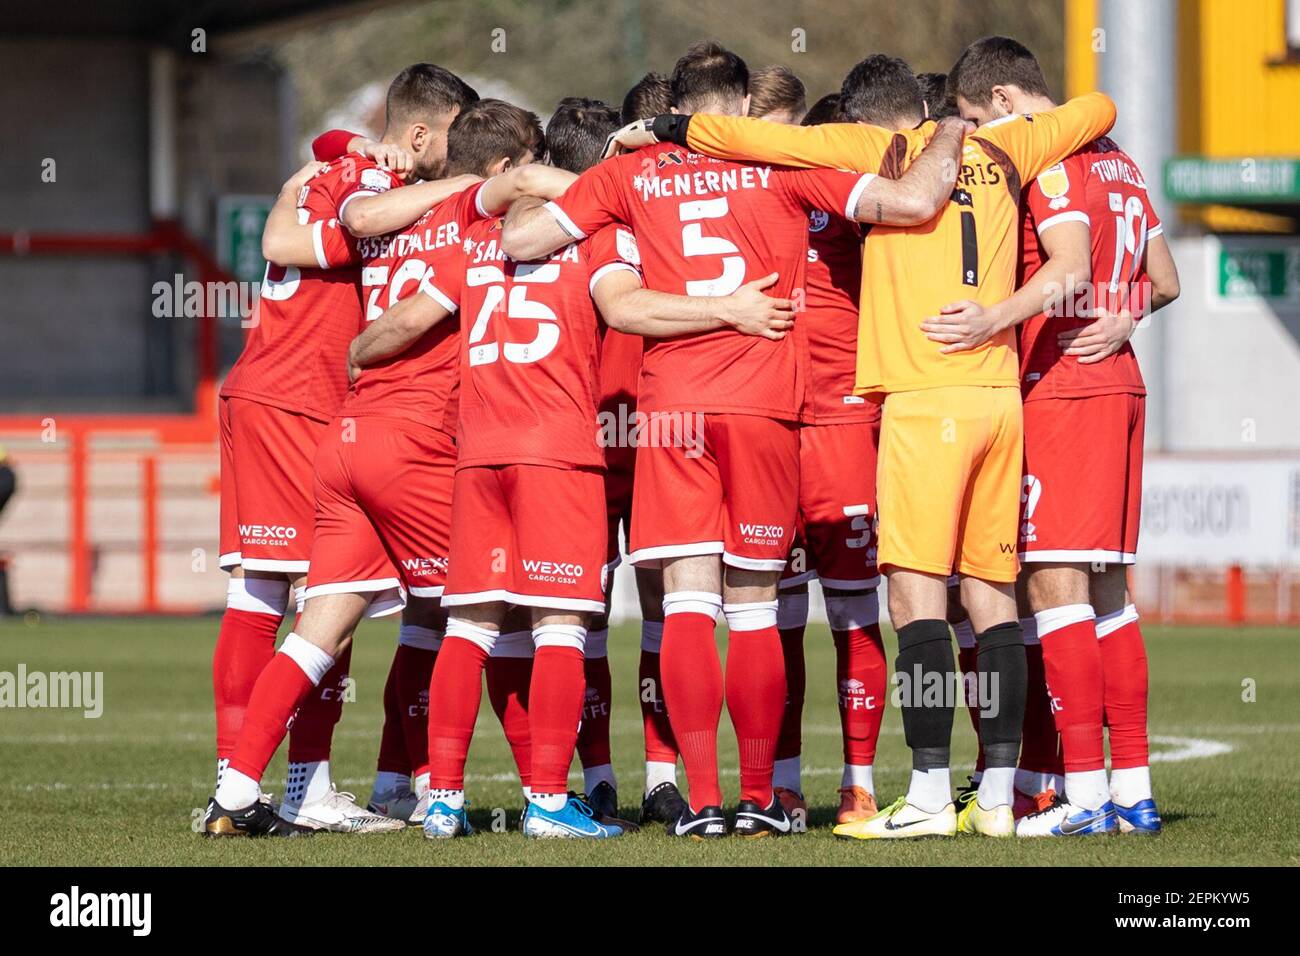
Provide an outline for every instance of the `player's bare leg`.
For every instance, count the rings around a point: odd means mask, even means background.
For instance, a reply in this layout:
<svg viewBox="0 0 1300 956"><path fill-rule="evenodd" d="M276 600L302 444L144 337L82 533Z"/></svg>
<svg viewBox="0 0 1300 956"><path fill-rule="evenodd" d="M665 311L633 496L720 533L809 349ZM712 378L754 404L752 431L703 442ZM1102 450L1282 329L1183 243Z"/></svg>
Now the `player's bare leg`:
<svg viewBox="0 0 1300 956"><path fill-rule="evenodd" d="M1104 714L1109 733L1111 757L1110 790L1122 831L1149 834L1160 833L1161 821L1153 799L1150 777L1147 716L1148 698L1148 663L1137 611L1127 585L1127 566L1110 565L1092 571L1089 588L1097 615L1096 628L1104 677Z"/></svg>
<svg viewBox="0 0 1300 956"><path fill-rule="evenodd" d="M662 688L660 657L664 628L664 575L660 568L635 567L635 574L642 619L638 682L645 748L645 782L641 815L641 823L653 821L672 823L680 817L684 802L677 785L678 746L669 721Z"/></svg>

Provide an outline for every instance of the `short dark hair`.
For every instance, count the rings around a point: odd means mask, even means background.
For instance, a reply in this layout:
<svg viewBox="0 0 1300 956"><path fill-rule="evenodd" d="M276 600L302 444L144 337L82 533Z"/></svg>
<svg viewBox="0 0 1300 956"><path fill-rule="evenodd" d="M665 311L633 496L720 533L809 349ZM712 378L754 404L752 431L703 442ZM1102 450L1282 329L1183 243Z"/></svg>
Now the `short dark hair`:
<svg viewBox="0 0 1300 956"><path fill-rule="evenodd" d="M526 153L531 152L534 158L540 158L545 150L545 138L537 115L500 99L480 99L460 111L449 128L447 143L447 171L449 175L471 174L485 176L492 165L502 158L508 158L518 165Z"/></svg>
<svg viewBox="0 0 1300 956"><path fill-rule="evenodd" d="M670 112L672 106L671 85L669 78L664 74L656 72L648 72L629 90L622 101L621 120L624 125L639 119L652 117Z"/></svg>
<svg viewBox="0 0 1300 956"><path fill-rule="evenodd" d="M721 98L743 98L748 91L749 73L745 60L714 40L697 42L677 61L670 79L670 93L672 106L683 112L691 112L695 106Z"/></svg>
<svg viewBox="0 0 1300 956"><path fill-rule="evenodd" d="M391 127L398 122L409 122L467 107L479 100L478 93L460 78L445 68L430 63L418 63L407 67L396 76L388 88L386 100L386 124Z"/></svg>
<svg viewBox="0 0 1300 956"><path fill-rule="evenodd" d="M608 135L620 128L620 113L602 101L580 97L566 97L560 101L546 127L547 161L552 165L578 174L599 162Z"/></svg>
<svg viewBox="0 0 1300 956"><path fill-rule="evenodd" d="M917 74L917 80L921 87L928 118L935 120L958 114L955 99L949 94L946 74L934 72Z"/></svg>
<svg viewBox="0 0 1300 956"><path fill-rule="evenodd" d="M969 45L962 53L948 74L948 89L954 98L959 96L973 105L982 106L991 102L993 87L997 85L1015 85L1027 94L1047 97L1051 95L1038 61L1027 47L1012 38L1000 36L988 36L980 39Z"/></svg>
<svg viewBox="0 0 1300 956"><path fill-rule="evenodd" d="M801 125L807 126L820 125L825 123L842 122L843 118L839 109L840 99L840 93L831 93L823 96L811 107L803 118Z"/></svg>
<svg viewBox="0 0 1300 956"><path fill-rule="evenodd" d="M799 120L807 109L806 90L802 81L786 66L776 65L759 69L751 73L748 88L750 99L748 114L753 117L763 117L775 112L789 111Z"/></svg>
<svg viewBox="0 0 1300 956"><path fill-rule="evenodd" d="M887 127L921 120L924 116L924 100L920 85L908 64L901 59L881 54L874 54L857 63L842 82L840 108L846 119L853 122L864 122Z"/></svg>

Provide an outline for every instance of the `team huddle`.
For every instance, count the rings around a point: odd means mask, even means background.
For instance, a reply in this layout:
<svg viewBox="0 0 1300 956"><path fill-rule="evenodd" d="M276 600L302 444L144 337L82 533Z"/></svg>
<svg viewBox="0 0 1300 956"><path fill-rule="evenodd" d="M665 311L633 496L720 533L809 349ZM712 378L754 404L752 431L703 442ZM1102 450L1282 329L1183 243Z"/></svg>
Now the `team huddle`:
<svg viewBox="0 0 1300 956"><path fill-rule="evenodd" d="M378 833L419 825L431 840L471 835L465 769L484 687L517 764L526 837L612 839L655 821L690 839L798 833L808 819L800 767L809 581L820 581L834 644L844 763L834 835L851 839L1159 833L1148 767L1146 654L1127 584L1139 523L1145 386L1128 339L1141 319L1178 296L1178 276L1138 167L1109 137L1115 105L1099 92L1057 106L1029 49L992 36L968 46L949 73L915 75L904 61L876 54L854 65L840 89L808 107L802 82L784 66L755 71L716 42L692 46L669 75L647 74L616 109L596 99L564 98L543 130L533 112L477 93L445 68L416 63L391 83L381 141L332 130L313 142L315 158L284 185L262 236L268 267L246 346L221 390L221 563L232 575L213 663L218 783L204 820L207 836ZM401 614L373 791L365 808L331 781L330 742L347 690L352 635L362 618ZM621 819L610 745L609 596L622 530L642 610L639 676L646 767L639 820ZM913 768L906 794L878 806L873 769L891 679ZM965 703L981 745L970 783L952 792L950 742L955 707ZM717 736L724 700L738 741L739 803L725 814ZM263 772L287 735L289 783L278 804L260 790ZM882 575L899 651L887 662L879 624ZM568 789L575 751L583 767L583 794ZM729 628L725 666L714 635L721 616ZM274 648L292 593L294 630Z"/></svg>

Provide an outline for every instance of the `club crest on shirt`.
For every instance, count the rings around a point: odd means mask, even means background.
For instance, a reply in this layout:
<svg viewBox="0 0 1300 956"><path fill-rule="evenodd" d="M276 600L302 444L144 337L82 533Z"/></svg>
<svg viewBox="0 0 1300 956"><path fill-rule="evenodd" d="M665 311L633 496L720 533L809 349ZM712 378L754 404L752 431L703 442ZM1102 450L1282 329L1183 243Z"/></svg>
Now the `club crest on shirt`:
<svg viewBox="0 0 1300 956"><path fill-rule="evenodd" d="M391 186L391 180L388 173L378 168L367 168L362 171L360 177L360 183L364 187L378 191L387 191Z"/></svg>
<svg viewBox="0 0 1300 956"><path fill-rule="evenodd" d="M823 210L818 209L810 210L809 217L809 231L815 233L823 230L829 225L829 214Z"/></svg>
<svg viewBox="0 0 1300 956"><path fill-rule="evenodd" d="M1042 172L1036 181L1044 196L1049 200L1050 209L1059 209L1069 205L1068 191L1070 186L1068 175L1063 164L1059 163Z"/></svg>
<svg viewBox="0 0 1300 956"><path fill-rule="evenodd" d="M615 229L616 249L619 256L627 262L637 265L641 262L638 245L633 234L623 229Z"/></svg>

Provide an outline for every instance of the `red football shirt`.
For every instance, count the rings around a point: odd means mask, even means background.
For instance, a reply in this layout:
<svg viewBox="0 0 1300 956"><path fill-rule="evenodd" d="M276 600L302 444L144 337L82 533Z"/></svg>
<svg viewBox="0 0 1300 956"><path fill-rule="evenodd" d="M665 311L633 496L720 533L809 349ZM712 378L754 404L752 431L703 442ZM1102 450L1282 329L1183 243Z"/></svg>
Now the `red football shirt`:
<svg viewBox="0 0 1300 956"><path fill-rule="evenodd" d="M597 408L600 396L598 316L589 290L608 268L636 268L619 254L613 229L606 229L584 242L570 244L544 260L517 263L500 252L501 218L476 222L466 232L463 267L443 280L434 275L431 286L461 309L460 390L457 467L517 464L604 468L604 452L598 442Z"/></svg>
<svg viewBox="0 0 1300 956"><path fill-rule="evenodd" d="M799 420L805 424L876 422L880 416L880 405L854 394L861 274L862 233L856 224L838 215L815 209L809 216L809 241L805 287L805 314L797 317L795 330L807 358L807 384Z"/></svg>
<svg viewBox="0 0 1300 956"><path fill-rule="evenodd" d="M1115 310L1128 307L1138 316L1149 307L1150 283L1144 269L1147 240L1161 234L1162 227L1148 197L1145 181L1133 160L1108 138L1101 138L1040 175L1025 192L1022 201L1022 238L1021 285L1041 267L1043 258L1038 235L1063 221L1081 221L1090 227L1092 276L1088 287L1063 309L1029 319L1018 329L1023 399L1072 398L1118 393L1146 394L1136 356L1130 344L1101 362L1082 366L1075 357L1065 356L1056 341L1059 332L1090 325L1096 305Z"/></svg>
<svg viewBox="0 0 1300 956"><path fill-rule="evenodd" d="M748 282L776 271L780 278L769 294L787 298L804 283L809 211L826 208L851 218L859 195L871 176L826 169L797 170L719 160L670 144L612 158L584 172L549 209L572 237L580 239L613 222L623 222L637 237L646 287L675 294L726 295ZM798 421L805 383L795 337L774 341L725 329L646 341L638 402L643 411L687 411L749 414Z"/></svg>
<svg viewBox="0 0 1300 956"><path fill-rule="evenodd" d="M298 199L299 222L313 226L318 268L285 268L268 264L244 350L226 378L221 395L245 398L328 422L338 412L347 389L346 354L352 338L360 331L362 318L359 258L355 240L338 222L347 203L358 196L373 195L401 184L397 177L362 156L352 154L332 164L307 183Z"/></svg>
<svg viewBox="0 0 1300 956"><path fill-rule="evenodd" d="M380 238L357 241L364 258L362 282L367 304L366 322L373 321L398 302L419 291L432 296L442 306L455 313L457 304L437 291L436 280L463 268L463 247L468 227L487 216L479 203L481 182L440 203L402 232ZM453 436L456 432L460 342L458 321L453 316L438 323L403 352L366 368L351 388L340 415L395 417L435 428Z"/></svg>

